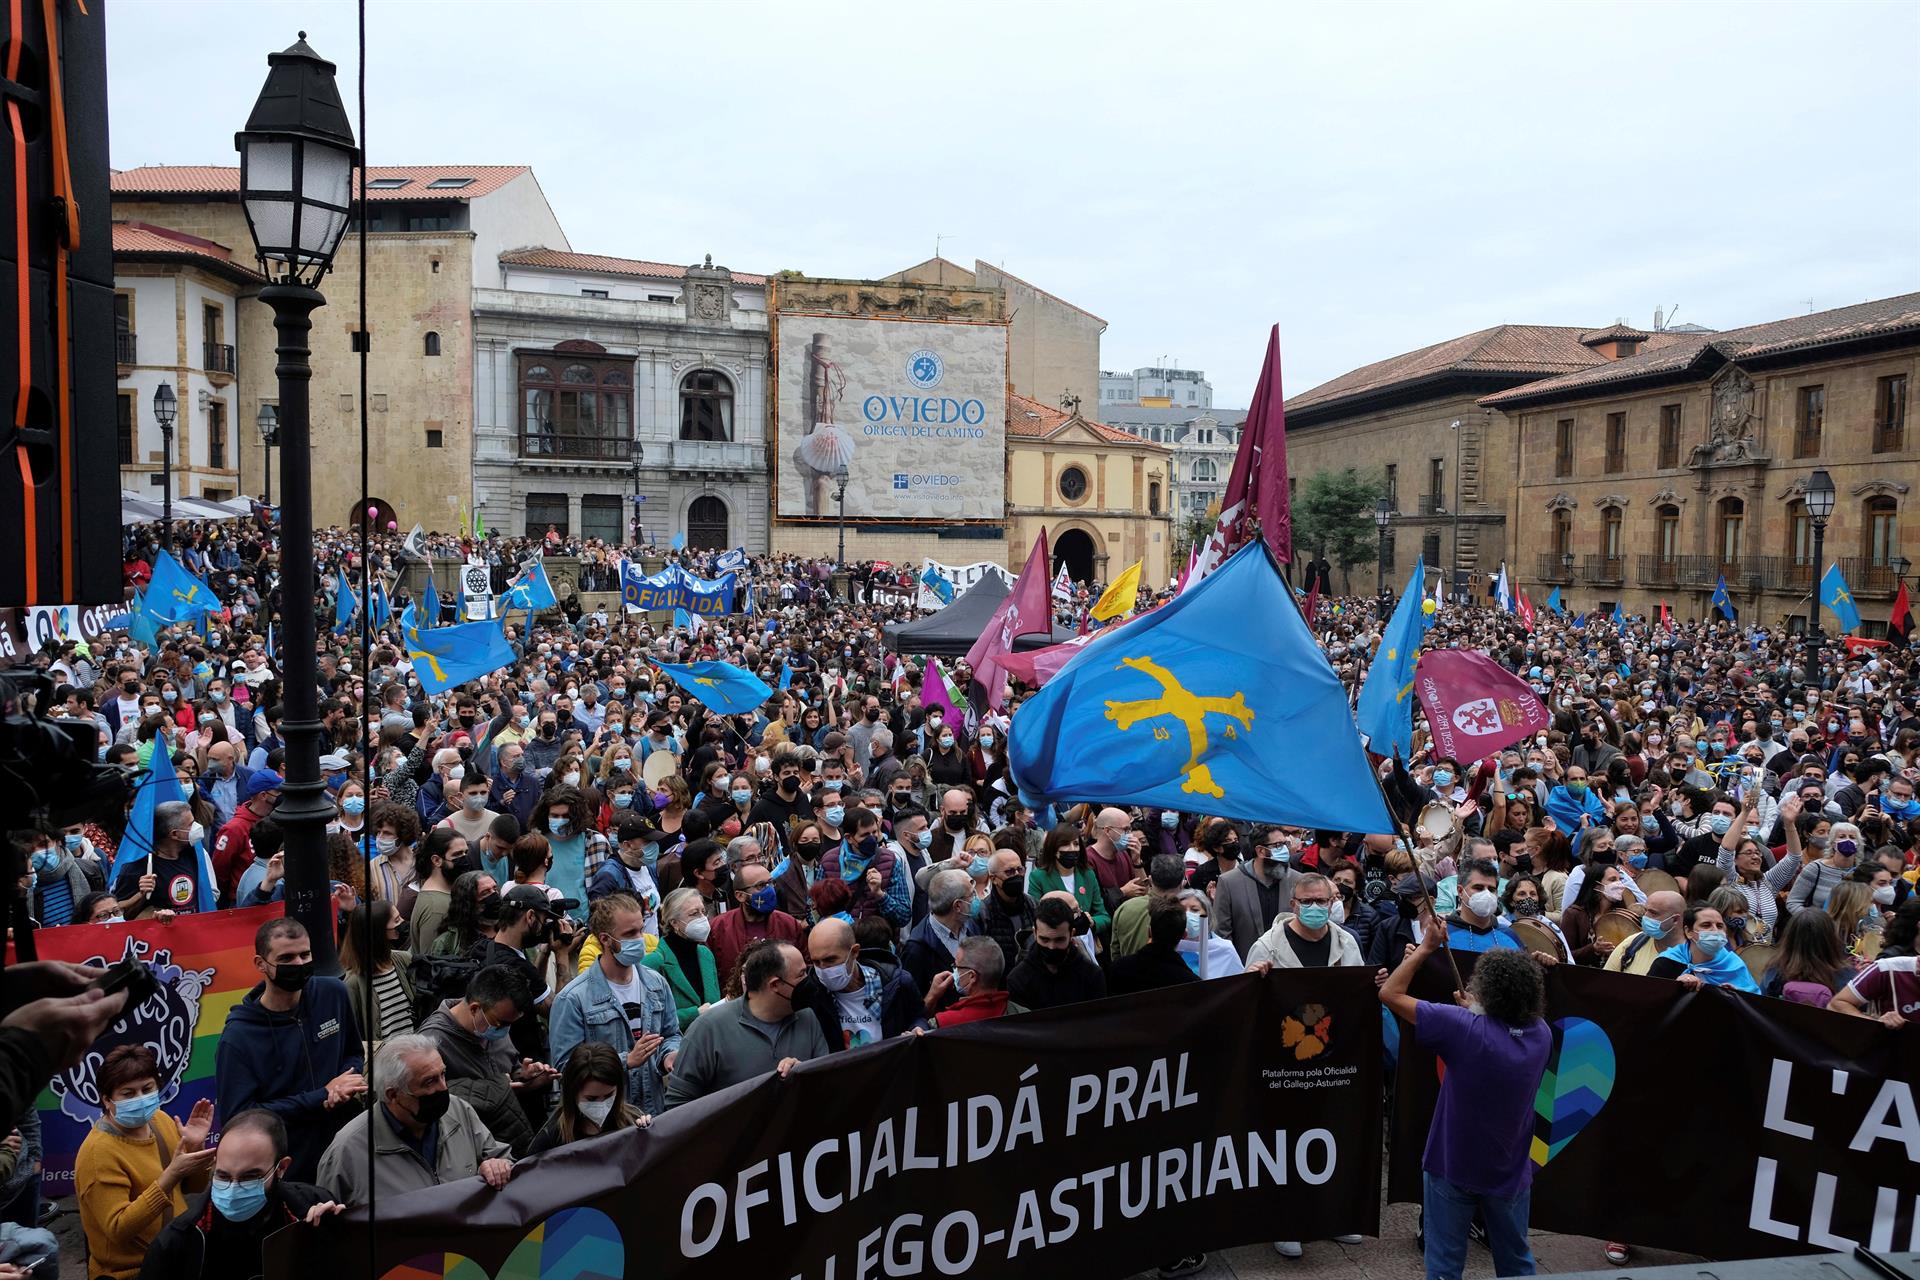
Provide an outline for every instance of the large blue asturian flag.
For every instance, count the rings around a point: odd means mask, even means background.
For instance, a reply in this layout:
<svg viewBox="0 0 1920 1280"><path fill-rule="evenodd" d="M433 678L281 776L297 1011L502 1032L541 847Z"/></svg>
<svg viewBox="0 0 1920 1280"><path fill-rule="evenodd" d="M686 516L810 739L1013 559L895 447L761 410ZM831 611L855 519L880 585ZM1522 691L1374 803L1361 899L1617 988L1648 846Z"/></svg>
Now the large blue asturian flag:
<svg viewBox="0 0 1920 1280"><path fill-rule="evenodd" d="M1822 579L1820 591L1822 603L1826 608L1833 612L1845 631L1851 632L1860 628L1862 620L1851 591L1838 564L1834 563L1829 566Z"/></svg>
<svg viewBox="0 0 1920 1280"><path fill-rule="evenodd" d="M1264 544L1255 540L1166 606L1096 637L1017 712L1010 737L1010 770L1024 801L1036 806L1090 799L1359 832L1389 832L1393 826L1358 740L1342 686L1317 647Z"/></svg>
<svg viewBox="0 0 1920 1280"><path fill-rule="evenodd" d="M1710 601L1711 605L1720 611L1727 620L1737 619L1737 610L1731 601L1729 591L1723 574L1718 577L1717 584Z"/></svg>
<svg viewBox="0 0 1920 1280"><path fill-rule="evenodd" d="M188 798L179 785L176 769L167 750L165 735L155 735L146 777L139 782L123 833L107 878L108 887L112 887L126 870L147 859L153 852L155 809L164 802L185 802ZM213 910L217 901L211 865L203 841L194 847L198 884L197 902L202 910Z"/></svg>
<svg viewBox="0 0 1920 1280"><path fill-rule="evenodd" d="M410 603L401 613L401 626L407 655L424 690L431 696L514 663L516 655L504 635L503 623L492 619L429 629L421 628L415 609Z"/></svg>
<svg viewBox="0 0 1920 1280"><path fill-rule="evenodd" d="M541 562L537 559L524 567L507 586L500 604L500 613L510 609L542 610L555 607L558 602Z"/></svg>
<svg viewBox="0 0 1920 1280"><path fill-rule="evenodd" d="M691 696L711 709L726 714L739 714L755 710L764 704L773 690L755 674L735 665L714 661L688 664L655 664Z"/></svg>
<svg viewBox="0 0 1920 1280"><path fill-rule="evenodd" d="M168 551L162 549L154 561L151 579L145 595L145 608L152 617L166 623L186 622L203 615L220 611L221 604L210 586L181 566Z"/></svg>
<svg viewBox="0 0 1920 1280"><path fill-rule="evenodd" d="M1432 623L1432 616L1423 611L1424 563L1417 560L1367 672L1357 705L1357 721L1360 731L1367 736L1369 749L1379 755L1411 756L1415 671L1418 649Z"/></svg>

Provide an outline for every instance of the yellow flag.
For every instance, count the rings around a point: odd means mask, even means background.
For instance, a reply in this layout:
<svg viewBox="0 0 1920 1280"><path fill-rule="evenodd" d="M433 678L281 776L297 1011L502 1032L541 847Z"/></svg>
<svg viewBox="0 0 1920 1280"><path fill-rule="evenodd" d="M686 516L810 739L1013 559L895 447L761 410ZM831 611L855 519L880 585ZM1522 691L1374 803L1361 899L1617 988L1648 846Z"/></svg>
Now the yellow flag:
<svg viewBox="0 0 1920 1280"><path fill-rule="evenodd" d="M1130 613L1135 605L1142 565L1141 561L1136 561L1119 576L1106 590L1091 612L1091 617L1096 620L1104 621Z"/></svg>

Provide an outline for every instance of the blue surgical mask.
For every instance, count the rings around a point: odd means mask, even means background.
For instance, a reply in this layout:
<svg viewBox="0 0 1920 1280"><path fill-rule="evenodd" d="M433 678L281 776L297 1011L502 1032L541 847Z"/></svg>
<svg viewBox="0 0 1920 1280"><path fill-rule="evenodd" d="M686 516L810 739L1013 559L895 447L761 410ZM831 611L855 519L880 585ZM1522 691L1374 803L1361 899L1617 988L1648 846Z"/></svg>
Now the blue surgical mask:
<svg viewBox="0 0 1920 1280"><path fill-rule="evenodd" d="M778 900L777 891L771 883L760 886L748 894L747 905L754 911L763 915L770 914L777 906Z"/></svg>
<svg viewBox="0 0 1920 1280"><path fill-rule="evenodd" d="M841 805L832 805L826 807L823 812L823 817L827 824L837 829L839 828L845 816L845 808Z"/></svg>
<svg viewBox="0 0 1920 1280"><path fill-rule="evenodd" d="M915 841L917 848L922 851L928 850L932 844L933 833L931 828L926 828L916 834Z"/></svg>
<svg viewBox="0 0 1920 1280"><path fill-rule="evenodd" d="M642 963L647 953L645 938L621 939L616 952L616 958L621 965L631 968Z"/></svg>
<svg viewBox="0 0 1920 1280"><path fill-rule="evenodd" d="M136 1128L147 1123L161 1105L160 1093L156 1090L135 1098L116 1101L113 1105L114 1121L123 1128Z"/></svg>
<svg viewBox="0 0 1920 1280"><path fill-rule="evenodd" d="M1641 820L1641 828L1643 832L1649 835L1657 834L1659 827L1659 823L1656 817L1652 815L1644 815Z"/></svg>
<svg viewBox="0 0 1920 1280"><path fill-rule="evenodd" d="M733 789L729 794L733 802L737 805L743 805L752 799L752 791L747 789Z"/></svg>
<svg viewBox="0 0 1920 1280"><path fill-rule="evenodd" d="M1164 809L1161 814L1161 826L1167 830L1173 830L1178 827L1180 819L1178 812Z"/></svg>
<svg viewBox="0 0 1920 1280"><path fill-rule="evenodd" d="M366 807L366 800L364 796L350 796L343 799L341 803L342 811L347 814L357 816L363 813Z"/></svg>
<svg viewBox="0 0 1920 1280"><path fill-rule="evenodd" d="M1433 785L1437 788L1450 788L1454 783L1454 775L1451 770L1443 769L1437 769L1433 771L1432 778Z"/></svg>
<svg viewBox="0 0 1920 1280"><path fill-rule="evenodd" d="M966 985L960 969L956 967L952 971L952 980L953 990L956 996L964 997L966 993Z"/></svg>
<svg viewBox="0 0 1920 1280"><path fill-rule="evenodd" d="M1701 951L1710 957L1718 954L1725 946L1728 938L1724 932L1713 931L1709 932L1704 931L1697 934L1694 941Z"/></svg>
<svg viewBox="0 0 1920 1280"><path fill-rule="evenodd" d="M548 821L548 827L551 834L556 837L564 837L569 829L570 819L550 817Z"/></svg>
<svg viewBox="0 0 1920 1280"><path fill-rule="evenodd" d="M83 837L77 833L63 833L63 846L69 850L79 850L83 843Z"/></svg>
<svg viewBox="0 0 1920 1280"><path fill-rule="evenodd" d="M660 850L657 842L648 842L642 846L642 856L643 866L650 870L656 865Z"/></svg>
<svg viewBox="0 0 1920 1280"><path fill-rule="evenodd" d="M484 1041L490 1044L497 1043L510 1035L512 1027L507 1025L497 1026L489 1025L479 1033L479 1037Z"/></svg>
<svg viewBox="0 0 1920 1280"><path fill-rule="evenodd" d="M1716 813L1710 816L1708 820L1708 829L1716 836L1725 834L1731 826L1732 818L1728 815Z"/></svg>
<svg viewBox="0 0 1920 1280"><path fill-rule="evenodd" d="M211 1186L211 1200L221 1216L232 1222L242 1222L252 1219L265 1206L268 1198L267 1178L227 1181L215 1180Z"/></svg>
<svg viewBox="0 0 1920 1280"><path fill-rule="evenodd" d="M37 872L42 871L50 871L59 864L60 856L56 851L49 849L37 851L32 855L31 862L32 869Z"/></svg>
<svg viewBox="0 0 1920 1280"><path fill-rule="evenodd" d="M1319 929L1327 926L1331 918L1331 910L1329 906L1317 903L1300 905L1298 912L1298 918L1301 924L1310 929Z"/></svg>
<svg viewBox="0 0 1920 1280"><path fill-rule="evenodd" d="M1201 938L1203 931L1203 917L1197 912L1188 912L1186 917L1185 936L1189 941L1197 941Z"/></svg>
<svg viewBox="0 0 1920 1280"><path fill-rule="evenodd" d="M1666 921L1649 914L1641 917L1640 926L1643 933L1650 937L1659 937L1664 931Z"/></svg>
<svg viewBox="0 0 1920 1280"><path fill-rule="evenodd" d="M1648 855L1642 852L1630 854L1628 858L1629 865L1635 870L1644 870L1648 862Z"/></svg>
<svg viewBox="0 0 1920 1280"><path fill-rule="evenodd" d="M631 807L634 795L630 792L616 792L612 798L612 805L617 809L626 809Z"/></svg>
<svg viewBox="0 0 1920 1280"><path fill-rule="evenodd" d="M975 855L968 868L970 876L976 878L985 876L989 869L989 862L985 855Z"/></svg>

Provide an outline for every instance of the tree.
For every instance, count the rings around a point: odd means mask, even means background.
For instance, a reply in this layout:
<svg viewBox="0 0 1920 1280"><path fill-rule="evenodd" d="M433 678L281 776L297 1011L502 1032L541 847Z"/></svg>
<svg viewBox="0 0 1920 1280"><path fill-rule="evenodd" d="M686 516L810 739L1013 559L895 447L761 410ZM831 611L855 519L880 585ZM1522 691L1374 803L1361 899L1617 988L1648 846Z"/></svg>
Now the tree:
<svg viewBox="0 0 1920 1280"><path fill-rule="evenodd" d="M1175 524L1173 553L1183 568L1189 549L1204 543L1214 530L1219 518L1220 505L1217 501L1210 504L1204 512L1194 512L1183 517Z"/></svg>
<svg viewBox="0 0 1920 1280"><path fill-rule="evenodd" d="M1377 531L1373 518L1374 506L1384 489L1378 482L1362 478L1354 467L1335 471L1320 471L1309 477L1292 506L1293 541L1298 561L1310 555L1324 555L1330 563L1338 565L1345 576L1354 565L1371 561L1377 556Z"/></svg>

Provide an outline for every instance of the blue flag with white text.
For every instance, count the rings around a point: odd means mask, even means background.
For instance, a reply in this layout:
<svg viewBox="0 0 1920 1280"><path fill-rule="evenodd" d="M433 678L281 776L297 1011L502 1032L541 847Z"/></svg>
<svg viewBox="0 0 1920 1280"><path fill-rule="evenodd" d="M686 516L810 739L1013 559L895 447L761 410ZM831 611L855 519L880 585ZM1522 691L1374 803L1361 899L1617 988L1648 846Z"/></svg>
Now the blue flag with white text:
<svg viewBox="0 0 1920 1280"><path fill-rule="evenodd" d="M1367 671L1356 709L1358 728L1367 736L1369 749L1379 755L1411 756L1415 669L1419 646L1432 623L1432 615L1424 612L1424 562L1417 561Z"/></svg>
<svg viewBox="0 0 1920 1280"><path fill-rule="evenodd" d="M1098 796L1106 801L1350 831L1387 832L1393 828L1356 733L1343 688L1316 644L1265 545L1256 540L1164 607L1098 635L1018 710L1010 737L1010 771L1024 802L1036 807ZM1257 630L1242 625L1247 616L1264 620Z"/></svg>

